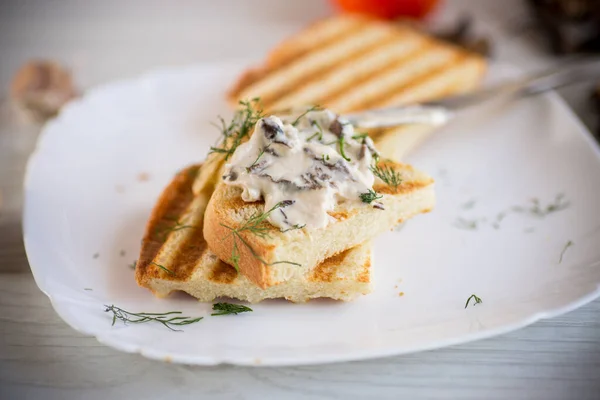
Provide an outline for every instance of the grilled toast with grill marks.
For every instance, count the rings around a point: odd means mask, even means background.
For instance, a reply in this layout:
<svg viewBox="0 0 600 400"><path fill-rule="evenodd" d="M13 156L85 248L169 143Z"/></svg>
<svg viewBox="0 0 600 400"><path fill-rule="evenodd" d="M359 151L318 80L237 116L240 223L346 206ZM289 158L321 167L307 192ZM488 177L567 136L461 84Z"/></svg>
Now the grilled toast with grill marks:
<svg viewBox="0 0 600 400"><path fill-rule="evenodd" d="M224 184L218 184L207 206L204 228L204 235L210 249L221 259L230 264L237 264L241 273L261 288L265 288L285 282L299 275L305 275L323 261L376 236L392 228L396 225L418 214L430 211L435 205L434 187L432 178L408 165L396 163L380 161L380 166L391 168L400 176L401 181L395 188L377 179L372 189L384 197L378 200L383 206L383 210L364 203L357 205L350 203L338 204L330 216L334 219L326 227L317 229L296 229L285 232L267 222L261 222L266 231L266 235L257 235L243 228L250 219L264 212L264 205L263 201L250 203L242 201L240 188ZM236 235L232 234L234 229L238 231Z"/></svg>
<svg viewBox="0 0 600 400"><path fill-rule="evenodd" d="M231 105L237 105L239 100L260 97L262 106L269 112L310 104L317 104L340 114L372 108L405 105L467 92L478 86L486 70L486 60L480 56L445 42L430 37L414 28L398 23L383 22L360 16L346 14L325 19L315 23L284 41L270 52L264 64L243 74L227 95ZM399 159L428 135L434 129L427 125L409 125L396 128L370 130L369 134L385 157Z"/></svg>
<svg viewBox="0 0 600 400"><path fill-rule="evenodd" d="M268 298L285 298L294 302L303 302L313 298L324 297L347 301L371 291L371 247L368 242L354 247L324 261L310 273L266 289L261 289L229 265L221 261L207 246L203 236L201 222L208 199L205 195L211 192L210 186L203 189L198 197L193 195L192 184L200 179L202 166L194 165L177 174L158 199L147 224L139 259L136 265L136 279L139 285L149 289L158 297L164 297L175 291L184 291L202 301L211 301L219 297L234 298L254 303Z"/></svg>

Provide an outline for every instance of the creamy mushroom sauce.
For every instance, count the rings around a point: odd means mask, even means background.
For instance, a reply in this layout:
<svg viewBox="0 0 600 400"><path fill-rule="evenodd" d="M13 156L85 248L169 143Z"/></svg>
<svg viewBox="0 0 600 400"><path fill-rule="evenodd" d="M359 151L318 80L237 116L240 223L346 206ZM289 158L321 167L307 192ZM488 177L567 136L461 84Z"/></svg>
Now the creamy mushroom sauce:
<svg viewBox="0 0 600 400"><path fill-rule="evenodd" d="M223 177L224 183L242 188L242 199L247 202L265 200L265 212L279 204L268 216L268 221L283 230L305 226L312 229L325 227L331 219L327 212L334 210L336 204L343 202L361 203L360 194L372 190L374 176L370 168L373 158L377 153L370 138L355 133L353 127L329 110L310 110L297 116L270 116L259 120L249 141L239 146L226 166Z"/></svg>

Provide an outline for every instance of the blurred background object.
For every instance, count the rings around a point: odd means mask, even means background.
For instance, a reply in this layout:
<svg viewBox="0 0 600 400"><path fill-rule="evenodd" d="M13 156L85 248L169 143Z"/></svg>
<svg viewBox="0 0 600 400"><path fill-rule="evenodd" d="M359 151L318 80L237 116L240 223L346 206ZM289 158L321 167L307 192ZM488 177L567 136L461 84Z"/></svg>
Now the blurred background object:
<svg viewBox="0 0 600 400"><path fill-rule="evenodd" d="M600 141L600 81L595 87L595 88L592 94L592 100L594 101L594 105L597 122L598 124L596 128L595 135L596 139Z"/></svg>
<svg viewBox="0 0 600 400"><path fill-rule="evenodd" d="M535 21L544 34L548 46L555 54L568 54L584 52L600 52L600 1L596 0L527 0L533 12Z"/></svg>
<svg viewBox="0 0 600 400"><path fill-rule="evenodd" d="M600 54L600 0L527 0L532 13L534 25L541 35L542 41L548 50L559 56L589 54ZM600 81L593 90L592 97L594 99L593 112L596 116L596 128L594 132L596 139L600 138Z"/></svg>
<svg viewBox="0 0 600 400"><path fill-rule="evenodd" d="M426 16L433 11L440 0L333 0L336 6L341 10L345 12L358 13L386 19L395 19L399 17L407 17L420 19Z"/></svg>
<svg viewBox="0 0 600 400"><path fill-rule="evenodd" d="M16 73L11 83L10 92L11 97L18 111L29 121L42 122L56 115L64 104L76 96L74 85L69 71L57 63L46 60L32 60L21 67Z"/></svg>
<svg viewBox="0 0 600 400"><path fill-rule="evenodd" d="M493 48L491 39L486 36L479 35L474 32L473 16L465 14L459 17L453 25L442 29L431 27L427 32L440 39L445 40L460 46L468 50L482 55L486 57L491 57Z"/></svg>

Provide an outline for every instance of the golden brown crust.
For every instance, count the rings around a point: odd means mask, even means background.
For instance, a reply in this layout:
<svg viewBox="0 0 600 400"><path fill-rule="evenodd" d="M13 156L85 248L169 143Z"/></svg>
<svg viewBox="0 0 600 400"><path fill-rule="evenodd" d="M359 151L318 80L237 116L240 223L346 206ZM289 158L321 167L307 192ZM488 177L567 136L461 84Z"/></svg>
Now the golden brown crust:
<svg viewBox="0 0 600 400"><path fill-rule="evenodd" d="M363 270L360 274L357 279L357 281L361 282L366 283L370 282L370 274L371 260L369 257L366 262L365 262L363 266Z"/></svg>
<svg viewBox="0 0 600 400"><path fill-rule="evenodd" d="M373 190L380 194L398 195L405 194L424 188L434 183L433 179L428 176L422 179L415 179L407 180L406 175L414 174L415 170L411 165L395 162L388 160L383 160L378 163L379 167L392 169L400 175L401 183L395 187L381 181L378 178L373 186Z"/></svg>
<svg viewBox="0 0 600 400"><path fill-rule="evenodd" d="M333 218L339 221L345 220L357 214L358 212L359 211L353 209L351 210L346 210L332 211L328 212L328 216L329 215Z"/></svg>
<svg viewBox="0 0 600 400"><path fill-rule="evenodd" d="M211 271L208 278L211 281L218 283L223 283L228 284L233 282L238 278L238 273L235 268L229 265L222 262L219 262Z"/></svg>
<svg viewBox="0 0 600 400"><path fill-rule="evenodd" d="M146 226L139 257L136 264L136 280L140 286L150 288L149 280L158 277L162 277L161 272L152 263L167 238L166 232L173 223L174 218L176 222L194 198L191 190L191 186L201 165L192 165L179 172L163 191L159 197L152 211ZM176 274L173 278L177 277L177 270Z"/></svg>
<svg viewBox="0 0 600 400"><path fill-rule="evenodd" d="M232 209L239 213L248 208L253 208L260 212L264 209L264 202L259 206L255 203L245 203L239 196L230 198L222 196L223 191L217 191L209 203L205 215L204 236L211 250L227 263L233 265L232 257L235 243L239 257L240 272L262 289L271 285L270 270L260 260L270 263L270 249L266 246L261 246L256 237L250 235L246 231L239 232L241 239L234 236L231 228L235 229L241 227L227 215ZM242 244L242 240L248 244ZM273 230L277 229L271 226Z"/></svg>
<svg viewBox="0 0 600 400"><path fill-rule="evenodd" d="M312 272L309 278L310 281L330 282L334 280L336 271L336 266L343 263L348 254L350 249L348 249L329 258L316 267Z"/></svg>

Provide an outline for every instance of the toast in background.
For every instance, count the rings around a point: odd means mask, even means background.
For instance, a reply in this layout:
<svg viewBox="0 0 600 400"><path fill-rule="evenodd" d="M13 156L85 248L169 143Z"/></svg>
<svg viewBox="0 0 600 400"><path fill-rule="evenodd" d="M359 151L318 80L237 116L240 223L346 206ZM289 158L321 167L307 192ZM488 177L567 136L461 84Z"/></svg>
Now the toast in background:
<svg viewBox="0 0 600 400"><path fill-rule="evenodd" d="M362 243L392 228L396 225L418 214L430 211L434 206L435 200L433 180L427 175L404 164L385 163L385 167L393 169L401 177L401 181L397 186L393 187L377 179L373 188L382 198L378 200L384 208L379 209L360 203L359 207L349 203L339 204L329 215L335 219L324 228L307 230L299 229L284 232L265 221L260 224L265 230L265 234L258 235L249 230L240 229L252 218L264 212L264 205L263 201L250 203L242 200L240 188L224 184L218 184L207 208L204 229L204 235L210 249L222 260L231 264L237 264L241 273L261 288L266 288L309 273L324 260ZM237 235L233 235L233 230L238 230Z"/></svg>
<svg viewBox="0 0 600 400"><path fill-rule="evenodd" d="M269 298L285 298L294 302L303 302L313 298L326 297L339 300L349 301L362 294L371 292L371 247L369 243L362 244L324 261L310 273L264 290L258 287L231 266L223 262L208 248L203 236L202 223L206 206L212 190L211 185L204 186L196 197L192 191L192 185L203 178L201 166L195 165L181 171L165 189L157 201L146 227L139 259L136 265L136 280L140 286L148 288L158 297L164 297L175 291L184 291L202 301L211 301L218 297L230 297L254 303Z"/></svg>
<svg viewBox="0 0 600 400"><path fill-rule="evenodd" d="M260 97L262 106L269 112L310 104L317 104L341 114L371 108L395 106L431 100L470 91L479 85L486 68L486 62L482 57L445 42L432 38L412 27L398 23L383 22L355 15L346 14L318 21L297 34L285 40L271 51L263 65L248 71L242 76L228 94L229 103L236 106L239 100ZM376 145L385 157L399 159L428 135L435 128L425 125L411 125L369 132Z"/></svg>

